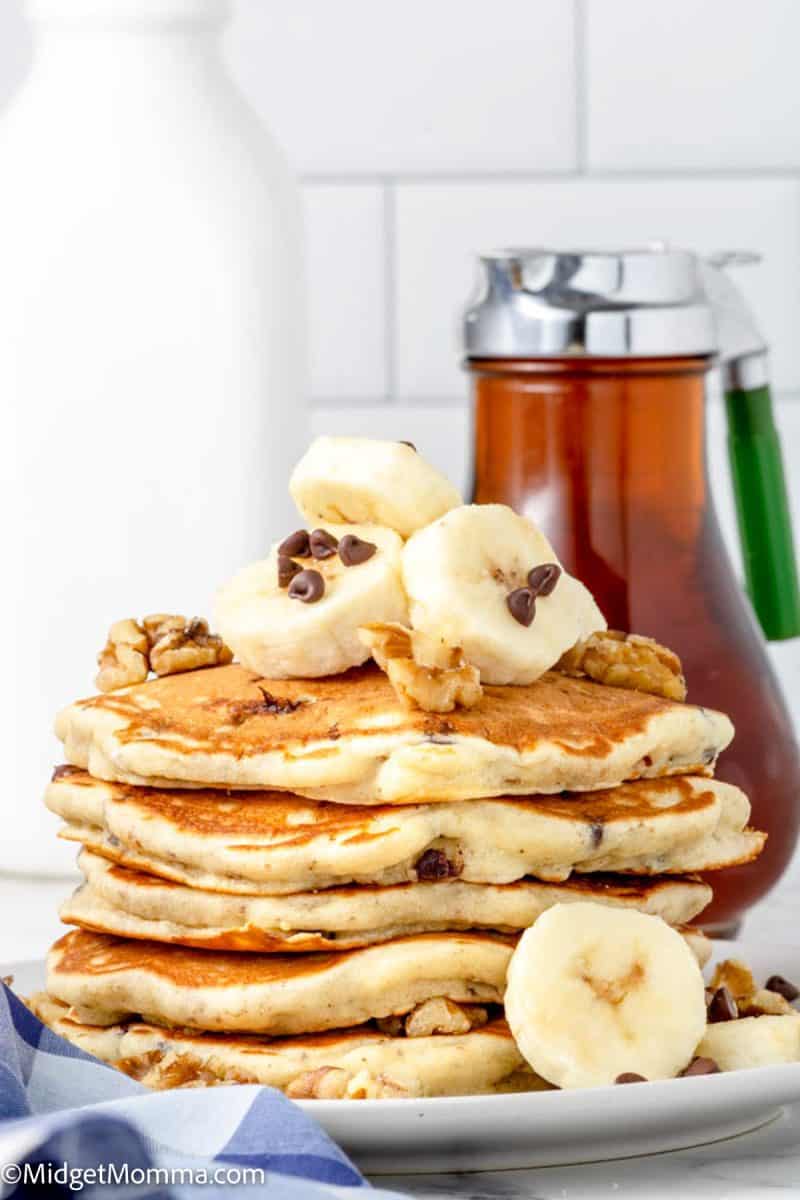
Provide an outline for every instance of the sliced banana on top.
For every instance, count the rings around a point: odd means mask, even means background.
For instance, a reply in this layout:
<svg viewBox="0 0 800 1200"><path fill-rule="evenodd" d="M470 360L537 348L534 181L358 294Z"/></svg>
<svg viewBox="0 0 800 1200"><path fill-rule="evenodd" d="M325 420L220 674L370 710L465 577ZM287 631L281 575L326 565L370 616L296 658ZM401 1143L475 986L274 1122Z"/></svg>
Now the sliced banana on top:
<svg viewBox="0 0 800 1200"><path fill-rule="evenodd" d="M707 1027L704 982L697 960L681 935L658 917L587 902L554 905L525 932L511 959L505 998L506 1018L521 1052L536 1073L563 1089L614 1083L620 1075L630 1074L650 1080L674 1077L688 1065Z"/></svg>
<svg viewBox="0 0 800 1200"><path fill-rule="evenodd" d="M460 506L411 536L403 552L403 574L413 628L463 648L465 660L479 669L483 684L527 684L538 678L578 641L607 626L589 590L562 569L550 543L534 524L502 504Z"/></svg>
<svg viewBox="0 0 800 1200"><path fill-rule="evenodd" d="M313 531L300 530L272 548L267 559L244 568L221 590L217 603L217 620L224 639L242 664L268 678L316 677L337 674L365 662L371 653L358 636L358 628L371 622L407 621L407 604L401 580L400 559L403 541L393 530L371 525L365 526L328 524Z"/></svg>
<svg viewBox="0 0 800 1200"><path fill-rule="evenodd" d="M294 470L288 487L295 503L307 522L368 523L389 527L405 538L462 502L457 489L408 443L358 438L325 436L316 438Z"/></svg>

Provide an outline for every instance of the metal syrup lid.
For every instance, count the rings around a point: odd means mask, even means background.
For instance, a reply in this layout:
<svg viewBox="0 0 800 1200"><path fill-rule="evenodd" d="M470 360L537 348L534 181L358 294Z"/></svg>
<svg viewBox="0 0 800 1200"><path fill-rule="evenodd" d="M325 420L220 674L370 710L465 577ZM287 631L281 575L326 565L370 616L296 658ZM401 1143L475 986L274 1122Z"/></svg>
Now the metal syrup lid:
<svg viewBox="0 0 800 1200"><path fill-rule="evenodd" d="M617 251L581 251L522 248L504 249L481 255L482 279L479 293L464 316L464 346L469 358L535 358L581 356L607 358L711 355L719 348L712 302L704 285L706 263L690 251L654 244L646 248Z"/></svg>

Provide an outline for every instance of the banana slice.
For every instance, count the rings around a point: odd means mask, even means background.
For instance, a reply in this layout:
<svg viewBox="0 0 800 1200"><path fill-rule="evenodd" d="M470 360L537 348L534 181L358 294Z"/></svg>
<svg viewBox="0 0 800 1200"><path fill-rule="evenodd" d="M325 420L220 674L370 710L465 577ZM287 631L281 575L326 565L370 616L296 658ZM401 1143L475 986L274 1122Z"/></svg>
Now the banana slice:
<svg viewBox="0 0 800 1200"><path fill-rule="evenodd" d="M505 999L506 1018L520 1050L532 1068L546 1080L564 1089L613 1083L621 1074L632 1073L650 1080L674 1077L689 1063L706 1028L704 985L700 967L682 936L657 916L581 902L555 905L524 933L510 961Z"/></svg>
<svg viewBox="0 0 800 1200"><path fill-rule="evenodd" d="M291 496L307 522L371 523L391 528L405 538L462 502L454 486L407 443L360 438L318 437L294 469L289 486Z"/></svg>
<svg viewBox="0 0 800 1200"><path fill-rule="evenodd" d="M504 505L472 505L456 508L410 537L403 552L403 576L414 628L463 649L465 660L479 669L483 684L527 684L538 678L578 641L607 626L588 589L562 569L550 543L531 522Z"/></svg>
<svg viewBox="0 0 800 1200"><path fill-rule="evenodd" d="M800 1012L782 1015L763 1015L716 1023L709 1026L696 1052L700 1056L712 1058L723 1071L800 1061Z"/></svg>
<svg viewBox="0 0 800 1200"><path fill-rule="evenodd" d="M244 568L219 592L216 618L224 639L242 664L268 678L316 677L337 674L365 662L371 653L358 636L359 626L377 621L407 621L407 604L401 580L401 538L393 530L376 526L328 525L311 533L309 546L304 530L272 548L267 559Z"/></svg>

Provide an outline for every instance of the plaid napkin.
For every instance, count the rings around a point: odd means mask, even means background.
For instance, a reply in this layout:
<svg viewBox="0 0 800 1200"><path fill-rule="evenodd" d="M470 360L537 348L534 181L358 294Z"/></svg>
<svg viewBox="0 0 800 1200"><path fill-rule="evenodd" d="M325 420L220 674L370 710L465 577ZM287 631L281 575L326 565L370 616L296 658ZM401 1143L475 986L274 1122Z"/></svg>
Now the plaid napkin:
<svg viewBox="0 0 800 1200"><path fill-rule="evenodd" d="M0 992L0 1197L79 1195L94 1200L198 1200L247 1200L255 1196L286 1200L348 1200L369 1186L347 1157L303 1111L274 1089L251 1085L153 1092L66 1042L44 1026L5 985ZM369 1190L373 1200L399 1200L396 1193Z"/></svg>

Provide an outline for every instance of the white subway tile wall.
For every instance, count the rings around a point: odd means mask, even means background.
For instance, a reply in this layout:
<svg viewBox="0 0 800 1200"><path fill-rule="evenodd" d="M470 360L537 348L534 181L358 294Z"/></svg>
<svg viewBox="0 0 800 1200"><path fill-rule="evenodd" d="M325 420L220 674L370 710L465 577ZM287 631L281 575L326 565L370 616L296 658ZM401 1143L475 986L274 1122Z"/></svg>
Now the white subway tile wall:
<svg viewBox="0 0 800 1200"><path fill-rule="evenodd" d="M471 172L475 170L562 170L576 167L576 110L574 8L569 0L426 0L406 0L400 5L381 0L240 0L228 45L230 63L241 82L301 172L343 174Z"/></svg>
<svg viewBox="0 0 800 1200"><path fill-rule="evenodd" d="M586 116L588 132L588 162L592 168L618 170L795 169L799 167L797 45L800 34L800 7L795 0L668 0L588 0L585 4L586 34Z"/></svg>

